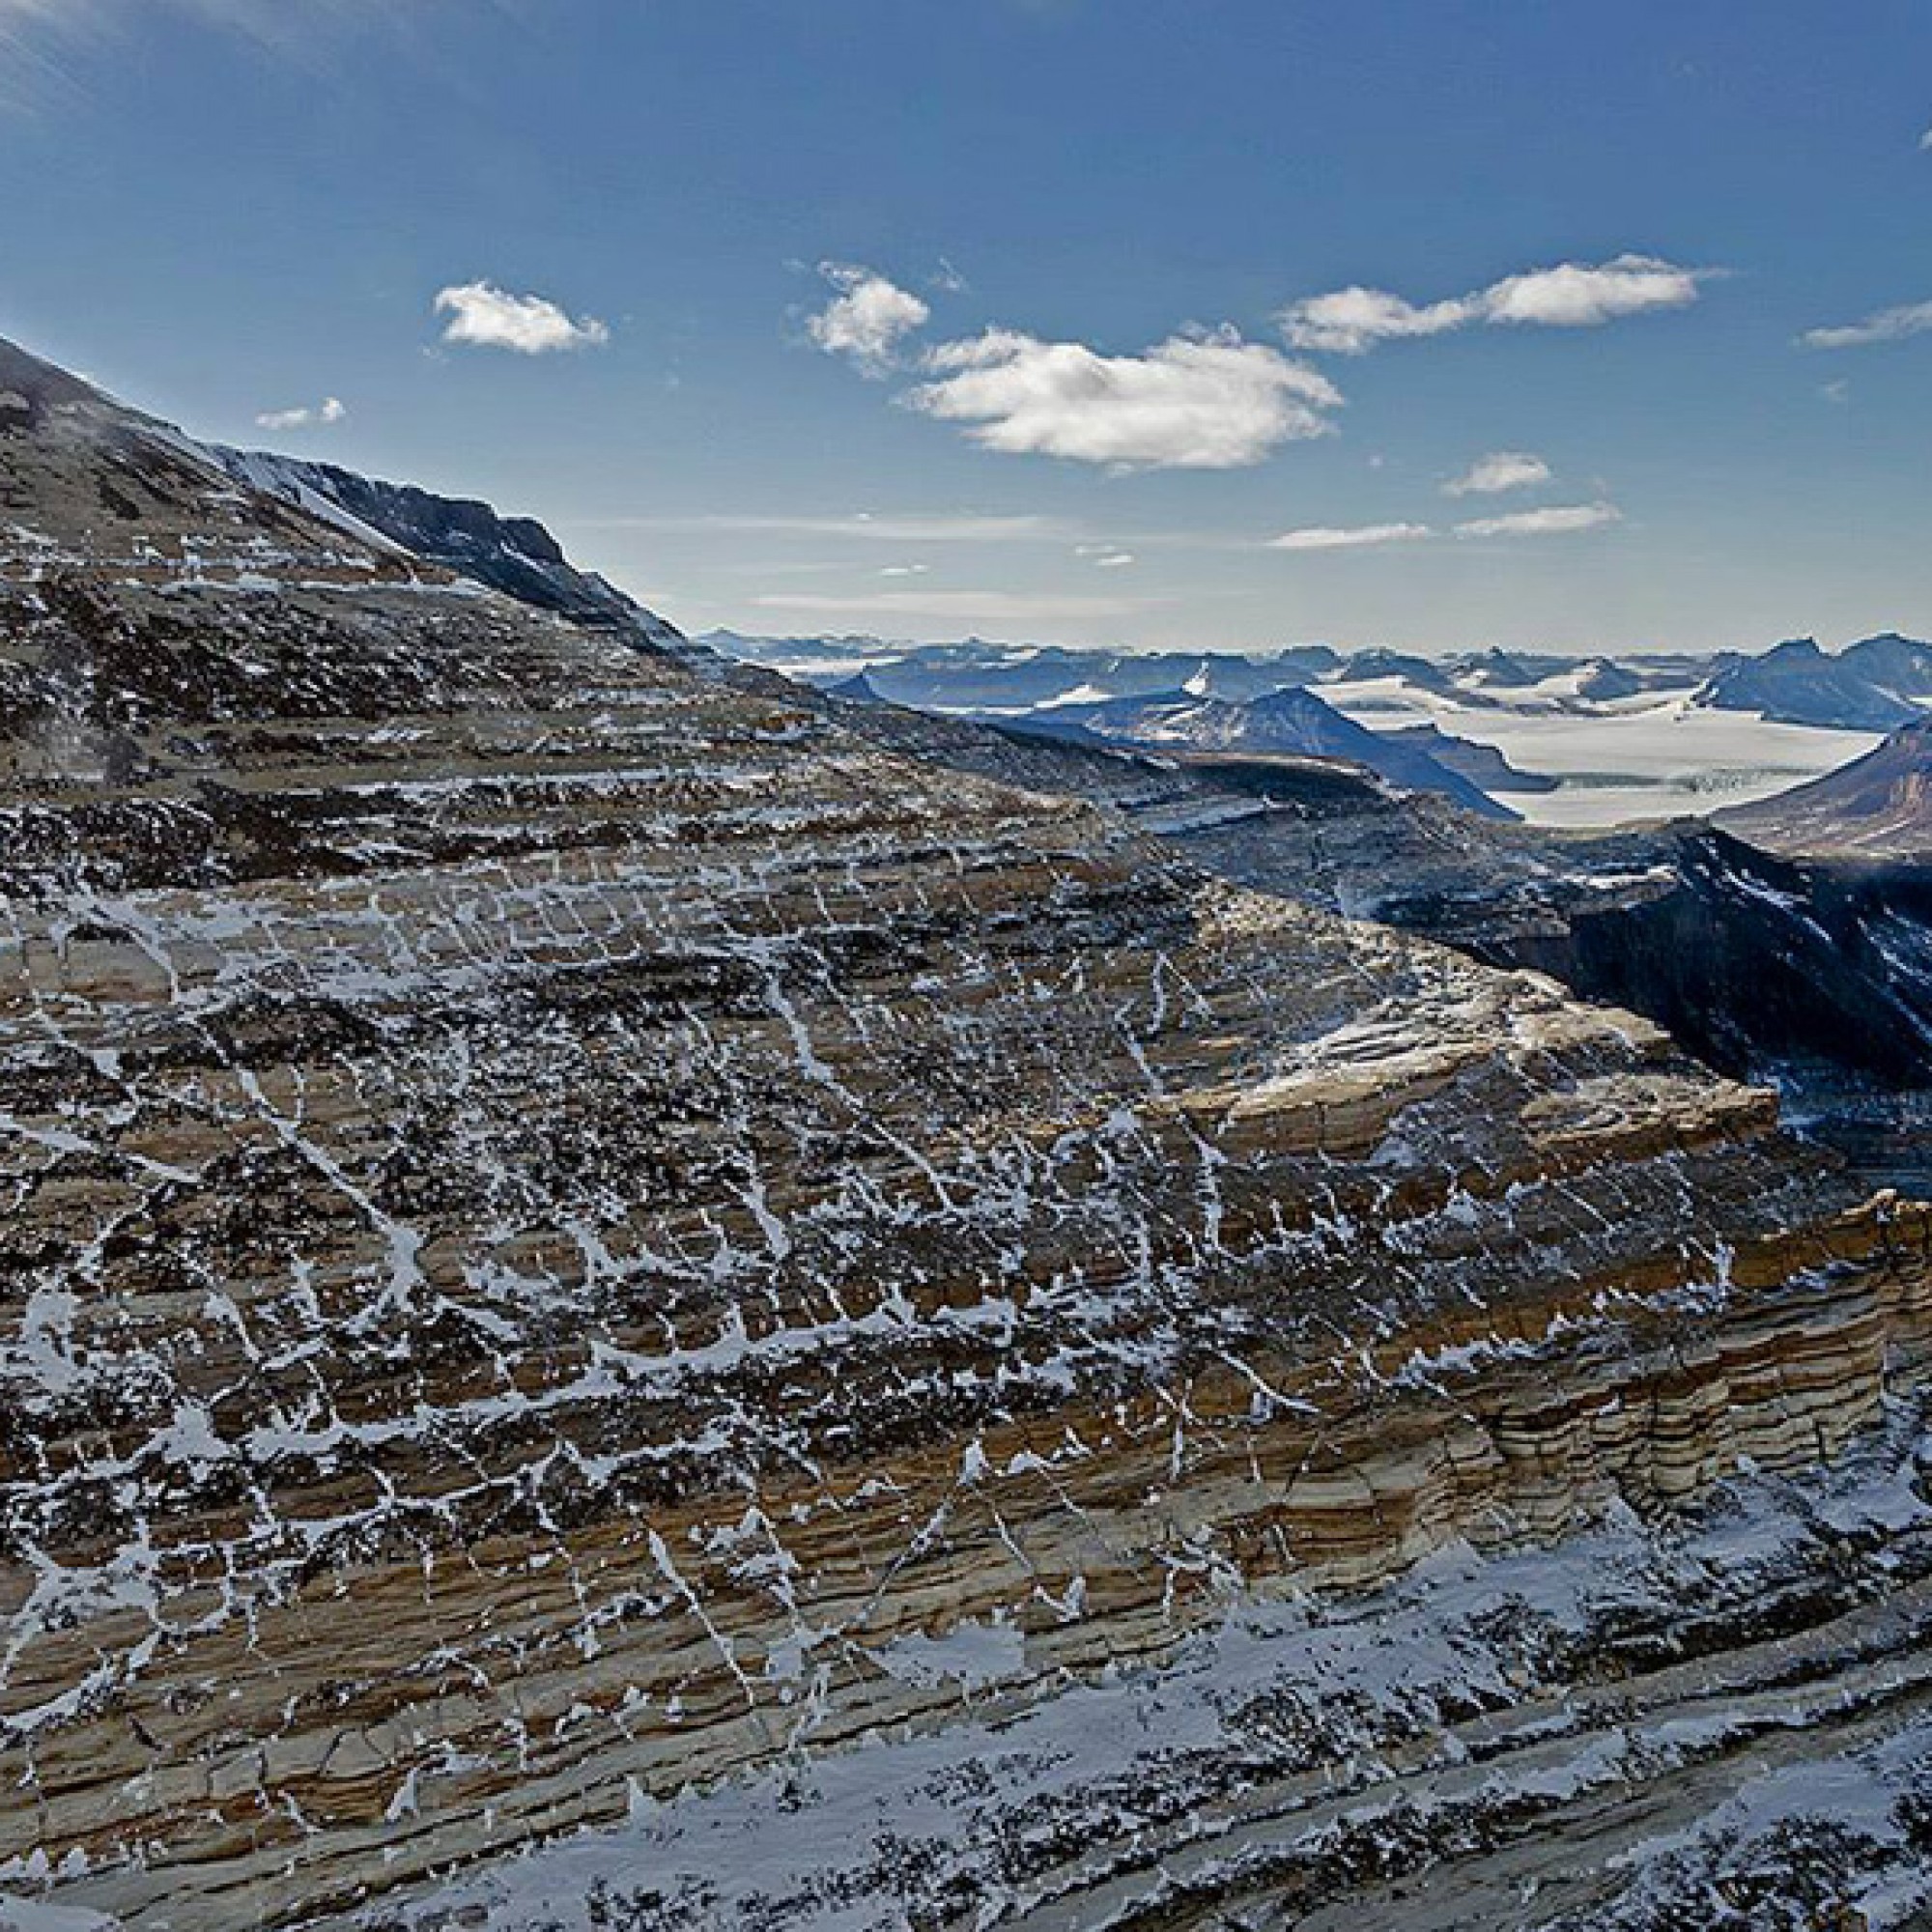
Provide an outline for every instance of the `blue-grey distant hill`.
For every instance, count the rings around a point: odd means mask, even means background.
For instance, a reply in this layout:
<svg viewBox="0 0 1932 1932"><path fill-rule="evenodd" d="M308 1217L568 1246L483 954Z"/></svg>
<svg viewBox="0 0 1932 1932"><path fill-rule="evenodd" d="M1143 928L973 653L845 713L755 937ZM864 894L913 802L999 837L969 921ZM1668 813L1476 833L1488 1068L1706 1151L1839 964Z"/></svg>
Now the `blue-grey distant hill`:
<svg viewBox="0 0 1932 1932"><path fill-rule="evenodd" d="M1146 749L1206 753L1282 753L1343 760L1364 767L1402 790L1434 792L1484 816L1512 820L1519 815L1490 796L1483 787L1414 742L1375 732L1350 720L1309 689L1290 687L1245 702L1200 696L1186 690L1057 706L1027 719L1031 729L1086 734Z"/></svg>
<svg viewBox="0 0 1932 1932"><path fill-rule="evenodd" d="M1735 656L1720 660L1698 701L1713 708L1754 713L1776 722L1834 728L1888 732L1915 722L1932 703L1932 645L1890 633L1854 643L1838 654L1828 653L1811 638L1793 639L1756 656Z"/></svg>

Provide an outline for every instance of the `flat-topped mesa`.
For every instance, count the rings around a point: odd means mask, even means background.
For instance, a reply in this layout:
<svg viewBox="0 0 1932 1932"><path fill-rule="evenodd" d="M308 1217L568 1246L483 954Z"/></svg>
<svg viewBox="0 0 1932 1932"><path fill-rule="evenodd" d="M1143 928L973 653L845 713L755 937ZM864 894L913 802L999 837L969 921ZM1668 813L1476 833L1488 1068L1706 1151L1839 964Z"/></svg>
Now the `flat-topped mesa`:
<svg viewBox="0 0 1932 1932"><path fill-rule="evenodd" d="M903 1666L904 1640L976 1629L1047 1672L1160 1652L1246 1590L1370 1581L1453 1537L1552 1534L1616 1496L1669 1500L1748 1457L1775 1469L1829 1454L1918 1355L1928 1324L1925 1219L1779 1135L1768 1097L1705 1075L1646 1024L1397 934L1216 884L1112 814L899 757L765 680L742 684L476 593L229 482L225 529L291 517L288 547L340 548L339 569L265 589L236 574L128 570L150 514L187 557L211 487L186 456L98 552L84 484L150 446L140 420L49 384L0 425L0 493L61 560L7 566L0 780L0 1284L3 1288L0 1851L130 1924L280 1922L778 1753L957 1709L958 1678Z"/></svg>

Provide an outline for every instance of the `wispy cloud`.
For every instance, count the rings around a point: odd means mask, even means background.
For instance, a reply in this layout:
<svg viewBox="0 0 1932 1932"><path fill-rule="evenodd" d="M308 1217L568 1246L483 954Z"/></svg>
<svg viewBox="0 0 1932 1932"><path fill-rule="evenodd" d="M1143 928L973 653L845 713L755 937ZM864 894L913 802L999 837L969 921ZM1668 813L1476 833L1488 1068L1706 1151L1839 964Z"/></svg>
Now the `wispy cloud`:
<svg viewBox="0 0 1932 1932"><path fill-rule="evenodd" d="M751 600L754 608L818 616L856 617L922 616L959 622L1037 624L1127 616L1148 608L1142 599L1049 593L1037 594L994 590L901 590L845 595L770 593Z"/></svg>
<svg viewBox="0 0 1932 1932"><path fill-rule="evenodd" d="M1378 547L1426 539L1434 533L1430 526L1412 523L1393 523L1354 526L1311 526L1292 530L1268 540L1267 549L1293 552L1319 552Z"/></svg>
<svg viewBox="0 0 1932 1932"><path fill-rule="evenodd" d="M44 24L70 24L77 18L86 18L99 10L88 6L85 0L0 0L0 35L12 35L27 28Z"/></svg>
<svg viewBox="0 0 1932 1932"><path fill-rule="evenodd" d="M949 515L858 513L836 516L735 513L681 516L654 516L582 520L581 527L596 529L639 529L668 532L828 537L885 543L957 543L1061 542L1078 534L1078 526L1060 519L1035 515L997 515L969 513Z"/></svg>
<svg viewBox="0 0 1932 1932"><path fill-rule="evenodd" d="M1694 302L1713 270L1683 268L1655 257L1628 253L1599 265L1566 263L1507 277L1473 293L1421 305L1387 292L1357 285L1296 302L1280 313L1279 324L1292 346L1307 351L1359 355L1383 341L1433 336L1475 326L1591 327L1627 316L1684 307Z"/></svg>
<svg viewBox="0 0 1932 1932"><path fill-rule="evenodd" d="M1552 480L1553 472L1546 461L1531 453L1517 451L1495 451L1481 457L1463 473L1443 486L1445 494L1453 497L1500 494L1519 489L1539 486Z"/></svg>
<svg viewBox="0 0 1932 1932"><path fill-rule="evenodd" d="M1019 331L993 327L973 338L938 345L922 361L929 380L906 394L906 405L935 418L964 425L970 440L1002 453L1047 455L1122 469L1230 469L1257 464L1284 442L1325 435L1343 397L1321 374L1229 328L1175 335L1138 355L1106 355L1079 342L1048 342Z"/></svg>
<svg viewBox="0 0 1932 1932"><path fill-rule="evenodd" d="M1889 307L1852 325L1815 328L1804 333L1800 339L1805 347L1832 350L1891 342L1932 331L1932 301Z"/></svg>
<svg viewBox="0 0 1932 1932"><path fill-rule="evenodd" d="M450 344L501 349L529 356L605 345L611 339L608 325L592 317L574 318L553 299L533 294L513 294L484 280L443 288L434 299L435 312L448 317L441 339Z"/></svg>
<svg viewBox="0 0 1932 1932"><path fill-rule="evenodd" d="M272 43L290 42L301 34L335 26L390 25L398 11L394 0L0 0L0 30L42 24L64 27L87 27L120 14L165 12ZM464 0L471 14L493 5L507 12L502 0Z"/></svg>
<svg viewBox="0 0 1932 1932"><path fill-rule="evenodd" d="M318 405L298 407L263 412L254 417L257 427L273 432L284 432L336 424L345 419L348 413L346 406L336 397L328 397Z"/></svg>
<svg viewBox="0 0 1932 1932"><path fill-rule="evenodd" d="M880 273L856 265L826 261L818 266L820 273L838 292L831 303L807 321L808 333L822 351L849 359L868 379L884 379L896 365L899 343L930 321L931 309L922 298L897 286Z"/></svg>
<svg viewBox="0 0 1932 1932"><path fill-rule="evenodd" d="M1455 526L1458 536L1473 538L1548 535L1585 531L1620 523L1623 514L1609 502L1544 508L1461 523Z"/></svg>
<svg viewBox="0 0 1932 1932"><path fill-rule="evenodd" d="M90 45L111 45L115 31L147 15L237 36L279 56L308 59L340 34L368 29L402 39L430 9L427 5L398 6L395 0L0 0L0 105L28 106L74 90L72 57ZM486 8L508 12L515 0L462 0L462 7L472 14Z"/></svg>

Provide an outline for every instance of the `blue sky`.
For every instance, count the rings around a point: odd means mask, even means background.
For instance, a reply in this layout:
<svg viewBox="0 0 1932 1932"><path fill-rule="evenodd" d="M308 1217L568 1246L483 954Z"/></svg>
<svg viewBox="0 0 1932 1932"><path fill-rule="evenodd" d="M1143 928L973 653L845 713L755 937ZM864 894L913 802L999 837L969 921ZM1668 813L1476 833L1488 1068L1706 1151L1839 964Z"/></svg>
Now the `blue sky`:
<svg viewBox="0 0 1932 1932"><path fill-rule="evenodd" d="M543 515L573 550L687 627L1258 647L1316 638L1413 646L1701 647L1932 626L1932 13L1918 0L0 0L0 330L212 437L283 447Z"/></svg>

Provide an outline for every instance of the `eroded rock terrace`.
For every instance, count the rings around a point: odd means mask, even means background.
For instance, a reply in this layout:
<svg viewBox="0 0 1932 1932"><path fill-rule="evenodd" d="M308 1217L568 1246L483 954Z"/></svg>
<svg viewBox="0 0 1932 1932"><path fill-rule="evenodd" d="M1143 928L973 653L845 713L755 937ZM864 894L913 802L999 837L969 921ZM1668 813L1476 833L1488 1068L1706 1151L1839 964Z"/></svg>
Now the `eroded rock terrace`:
<svg viewBox="0 0 1932 1932"><path fill-rule="evenodd" d="M24 367L0 416L0 495L14 525L0 599L0 1740L14 1799L0 1810L0 1859L133 1924L283 1920L793 1749L947 1714L958 1686L884 1667L895 1642L973 1626L1009 1632L1040 1676L1164 1653L1236 1592L1374 1582L1450 1538L1553 1535L1621 1496L1667 1502L1737 1463L1807 1464L1848 1439L1922 1350L1926 1222L1779 1135L1769 1097L1705 1075L1648 1026L1422 943L1208 880L1109 811L937 768L851 733L822 705L522 611L220 478L183 443Z"/></svg>

